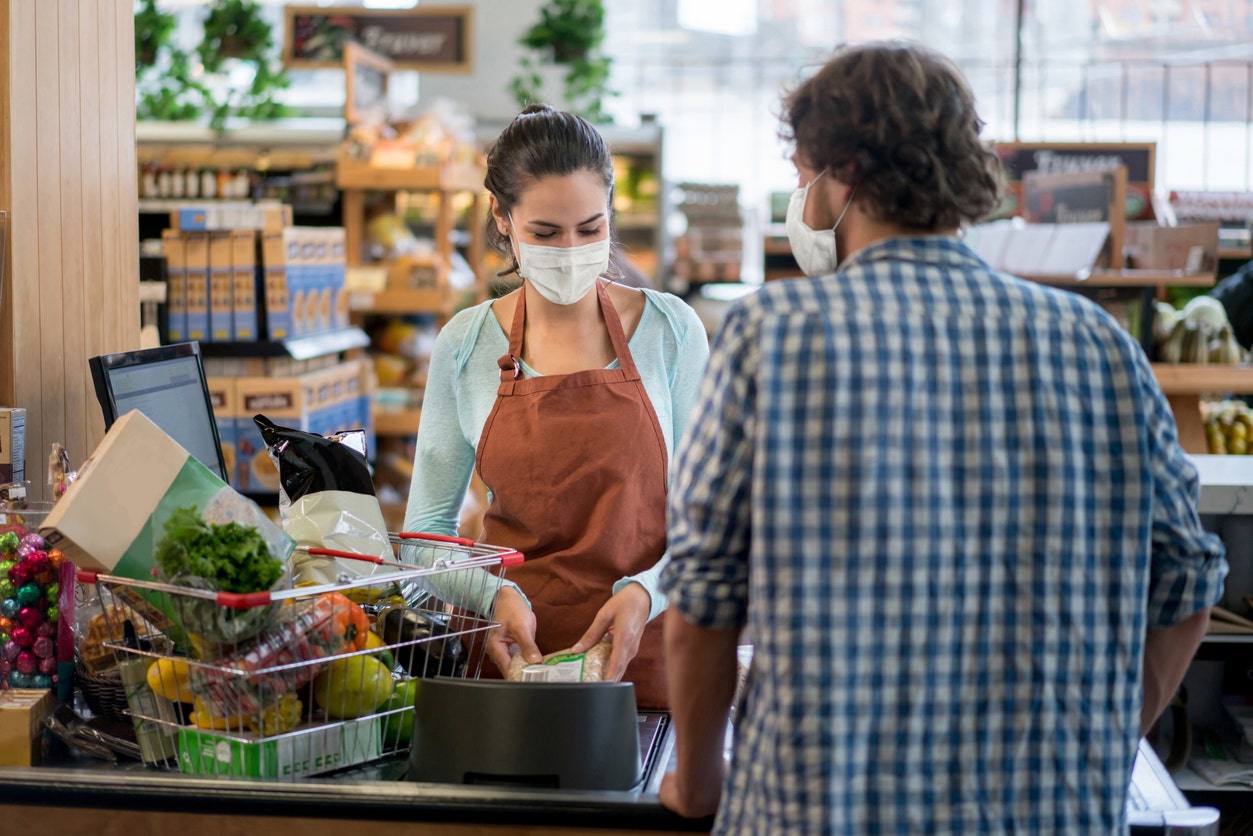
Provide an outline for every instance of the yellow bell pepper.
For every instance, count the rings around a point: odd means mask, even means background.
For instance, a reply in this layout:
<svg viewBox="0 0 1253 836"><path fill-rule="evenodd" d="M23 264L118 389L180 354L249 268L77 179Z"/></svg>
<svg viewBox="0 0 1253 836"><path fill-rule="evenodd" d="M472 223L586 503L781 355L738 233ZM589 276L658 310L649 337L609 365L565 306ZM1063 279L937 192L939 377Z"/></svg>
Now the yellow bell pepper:
<svg viewBox="0 0 1253 836"><path fill-rule="evenodd" d="M189 680L189 667L187 662L173 658L159 658L150 665L147 672L147 682L150 689L158 695L175 702L193 702L194 697Z"/></svg>

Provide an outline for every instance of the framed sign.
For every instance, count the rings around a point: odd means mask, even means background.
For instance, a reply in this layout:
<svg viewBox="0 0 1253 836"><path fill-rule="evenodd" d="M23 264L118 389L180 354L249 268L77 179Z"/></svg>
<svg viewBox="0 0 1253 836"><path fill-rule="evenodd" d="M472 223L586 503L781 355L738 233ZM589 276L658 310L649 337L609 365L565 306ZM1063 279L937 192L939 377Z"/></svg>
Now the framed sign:
<svg viewBox="0 0 1253 836"><path fill-rule="evenodd" d="M1106 267L1121 268L1126 220L1124 210L1127 203L1127 168L1119 164L1111 168L1061 173L1046 172L1038 170L1025 172L1022 179L1023 207L1022 215L1029 223L1070 224L1084 224L1109 223L1108 248L1103 255Z"/></svg>
<svg viewBox="0 0 1253 836"><path fill-rule="evenodd" d="M339 68L343 65L345 45L353 41L380 55L398 69L431 72L472 72L472 8L460 6L420 6L409 9L366 9L358 7L285 6L284 65L290 69Z"/></svg>
<svg viewBox="0 0 1253 836"><path fill-rule="evenodd" d="M1154 218L1152 205L1155 165L1155 143L1121 143L1113 142L1073 143L1006 143L996 144L996 150L1001 160L1005 185L1005 204L996 211L996 217L1024 215L1023 176L1030 172L1049 174L1076 174L1095 171L1106 171L1122 166L1126 169L1125 219L1130 220L1149 220Z"/></svg>
<svg viewBox="0 0 1253 836"><path fill-rule="evenodd" d="M344 113L346 125L384 122L388 115L388 92L389 76L393 68L391 62L382 56L354 42L349 42L343 47L346 92Z"/></svg>

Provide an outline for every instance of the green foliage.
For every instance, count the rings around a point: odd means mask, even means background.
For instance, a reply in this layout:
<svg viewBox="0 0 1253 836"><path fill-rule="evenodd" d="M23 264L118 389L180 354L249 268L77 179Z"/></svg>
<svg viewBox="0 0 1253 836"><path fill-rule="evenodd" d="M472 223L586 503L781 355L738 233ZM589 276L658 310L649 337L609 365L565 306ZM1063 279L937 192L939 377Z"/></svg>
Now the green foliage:
<svg viewBox="0 0 1253 836"><path fill-rule="evenodd" d="M289 79L278 62L273 27L266 21L256 0L213 0L204 19L204 37L192 53L170 45L169 31L160 43L159 60L150 65L137 66L137 116L141 119L164 120L194 120L208 117L209 125L216 131L224 130L228 119L237 117L255 120L268 120L286 116L290 110L275 99L275 95L289 86ZM232 57L256 66L254 79L247 89L237 89L226 83ZM150 29L155 26L156 0L141 0L143 7L136 14L137 49L141 15L148 15L146 26ZM174 16L164 15L173 31Z"/></svg>
<svg viewBox="0 0 1253 836"><path fill-rule="evenodd" d="M173 579L190 576L208 581L219 591L242 593L268 590L281 578L285 570L284 563L271 554L263 538L256 528L239 523L209 524L202 519L196 506L176 509L164 526L164 536L156 547L156 562L164 577Z"/></svg>
<svg viewBox="0 0 1253 836"><path fill-rule="evenodd" d="M519 58L520 73L508 83L508 90L522 108L544 97L542 67L556 65L564 67L562 97L561 105L595 122L609 121L603 107L605 97L617 94L608 88L611 59L598 53L604 38L604 0L551 0L540 10L541 18L521 36L518 42L532 52Z"/></svg>
<svg viewBox="0 0 1253 836"><path fill-rule="evenodd" d="M204 22L204 34L202 42L196 49L206 72L219 72L224 60L231 57L263 63L272 45L272 26L263 18L260 5L254 0L216 0L210 8Z"/></svg>
<svg viewBox="0 0 1253 836"><path fill-rule="evenodd" d="M140 74L144 68L155 65L158 54L162 48L168 46L176 25L175 15L161 12L157 7L156 0L138 0L134 17L134 29L136 64L136 76Z"/></svg>

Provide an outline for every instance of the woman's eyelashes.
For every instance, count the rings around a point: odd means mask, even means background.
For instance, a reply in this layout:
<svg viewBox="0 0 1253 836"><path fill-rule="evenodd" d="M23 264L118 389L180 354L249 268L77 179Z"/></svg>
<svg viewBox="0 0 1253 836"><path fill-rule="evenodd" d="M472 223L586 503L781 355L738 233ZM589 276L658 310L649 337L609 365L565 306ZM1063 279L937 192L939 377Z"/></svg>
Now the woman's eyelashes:
<svg viewBox="0 0 1253 836"><path fill-rule="evenodd" d="M592 228L584 228L577 231L578 235L589 238L597 236L601 234L601 227L597 226ZM542 232L538 231L534 231L530 234L537 240L548 240L554 238L558 233L555 231L548 231Z"/></svg>

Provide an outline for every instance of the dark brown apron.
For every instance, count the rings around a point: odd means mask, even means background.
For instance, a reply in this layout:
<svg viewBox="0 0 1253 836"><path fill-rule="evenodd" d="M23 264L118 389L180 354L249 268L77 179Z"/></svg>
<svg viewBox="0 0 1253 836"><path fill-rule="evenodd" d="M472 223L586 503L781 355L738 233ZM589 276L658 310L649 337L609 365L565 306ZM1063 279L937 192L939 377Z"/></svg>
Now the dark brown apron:
<svg viewBox="0 0 1253 836"><path fill-rule="evenodd" d="M664 553L668 454L660 425L634 363L619 318L603 284L597 282L597 296L620 367L524 378L520 369L525 321L525 286L519 293L509 337L509 353L500 358L501 380L496 401L482 431L476 457L477 469L492 498L484 518L483 541L519 549L526 561L506 573L528 597L537 621L536 645L545 654L568 648L582 636L619 579L653 567ZM637 655L627 669L623 680L634 682L639 707L666 709L661 619L645 628Z"/></svg>

